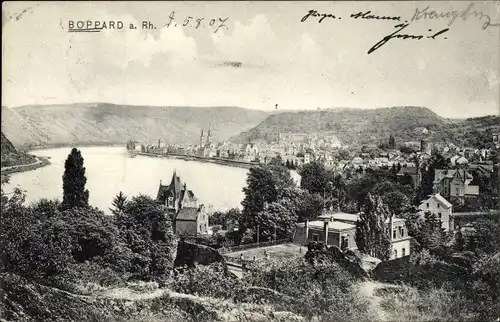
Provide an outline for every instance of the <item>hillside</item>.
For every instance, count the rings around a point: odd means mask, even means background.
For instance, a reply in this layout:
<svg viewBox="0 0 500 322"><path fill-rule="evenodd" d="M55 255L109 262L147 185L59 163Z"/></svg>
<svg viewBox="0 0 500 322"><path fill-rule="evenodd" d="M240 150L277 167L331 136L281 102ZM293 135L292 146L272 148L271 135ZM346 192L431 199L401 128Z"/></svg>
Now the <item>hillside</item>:
<svg viewBox="0 0 500 322"><path fill-rule="evenodd" d="M79 295L56 288L42 285L13 274L5 274L1 276L3 283L4 297L0 305L0 312L5 313L1 316L8 321L110 321L177 321L181 322L198 321L256 321L305 321L303 317L285 311L279 312L271 310L270 306L246 303L235 304L232 300L198 296L173 292L166 289L159 289L149 292L139 292L126 288L95 292L90 296Z"/></svg>
<svg viewBox="0 0 500 322"><path fill-rule="evenodd" d="M275 141L279 132L312 133L326 133L336 135L343 144L352 145L375 144L386 142L390 134L394 135L397 142L416 141L425 138L437 141L446 141L468 143L472 142L478 135L476 131L486 138L491 131L500 129L499 117L494 116L457 121L443 118L426 108L420 107L393 107L368 110L358 109L334 109L318 111L288 112L269 116L259 125L232 138L236 142ZM429 131L426 135L415 130L419 128L425 128Z"/></svg>
<svg viewBox="0 0 500 322"><path fill-rule="evenodd" d="M142 141L155 142L160 138L169 143L191 144L199 142L200 131L211 129L214 140L223 140L235 135L241 131L250 129L260 123L269 114L265 112L233 107L209 107L205 108L191 107L162 107L118 105L103 103L83 103L79 104L27 106L12 108L2 108L2 130L17 146L42 145L87 144L123 143L130 139L134 139Z"/></svg>
<svg viewBox="0 0 500 322"><path fill-rule="evenodd" d="M2 155L3 155L7 153L17 153L16 149L15 148L11 142L6 138L3 132L1 132L1 151Z"/></svg>
<svg viewBox="0 0 500 322"><path fill-rule="evenodd" d="M11 166L30 163L34 162L35 158L33 156L18 152L14 146L8 138L4 134L2 130L1 135L1 167L7 166Z"/></svg>

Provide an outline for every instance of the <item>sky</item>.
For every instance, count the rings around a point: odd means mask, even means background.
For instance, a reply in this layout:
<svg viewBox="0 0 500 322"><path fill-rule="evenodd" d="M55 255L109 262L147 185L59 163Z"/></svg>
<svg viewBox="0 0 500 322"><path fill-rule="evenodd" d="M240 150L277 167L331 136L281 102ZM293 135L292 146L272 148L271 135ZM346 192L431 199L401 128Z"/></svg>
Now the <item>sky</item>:
<svg viewBox="0 0 500 322"><path fill-rule="evenodd" d="M422 13L444 13L455 11L459 14L471 4L463 1L431 2L267 2L2 2L2 105L11 107L36 104L60 104L82 102L106 102L118 104L166 106L236 106L267 111L280 110L311 110L341 107L372 108L395 106L424 106L445 117L459 118L500 114L500 26L483 27L489 16L491 24L500 22L500 1L474 2L469 12L475 13L456 18L424 19ZM123 21L122 30L103 29L99 32L68 32L70 21ZM378 42L398 29L397 25L406 21L408 25L399 34L425 35L421 40L394 38L370 54L368 50ZM353 19L351 14L368 12L380 16L400 17L400 21L383 19ZM302 22L302 18L311 10L335 16L323 18L310 16ZM149 21L157 29L141 29L141 21ZM446 28L450 29L432 39L426 37ZM188 16L193 17L187 26L182 25ZM175 20L167 26L173 11ZM201 19L199 28L195 19ZM138 29L129 29L130 23ZM415 19L416 10L421 18ZM222 20L224 25L217 30Z"/></svg>

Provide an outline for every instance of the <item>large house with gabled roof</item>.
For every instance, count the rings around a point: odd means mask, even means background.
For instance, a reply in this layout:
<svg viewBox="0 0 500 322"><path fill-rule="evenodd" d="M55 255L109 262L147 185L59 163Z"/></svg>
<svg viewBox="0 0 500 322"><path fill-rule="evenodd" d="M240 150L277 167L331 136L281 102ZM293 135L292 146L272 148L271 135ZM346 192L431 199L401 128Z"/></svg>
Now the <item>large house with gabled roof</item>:
<svg viewBox="0 0 500 322"><path fill-rule="evenodd" d="M426 212L428 212L432 214L441 222L441 226L444 231L454 231L454 224L453 211L452 204L447 200L439 193L434 193L436 194L431 195L426 199L421 202L419 206L419 213L423 218Z"/></svg>
<svg viewBox="0 0 500 322"><path fill-rule="evenodd" d="M169 185L163 185L161 181L158 191L157 198L157 202L165 206L168 215L172 220L174 227L174 231L179 235L191 235L206 234L208 231L208 216L203 205L199 205L198 200L192 191L187 189L187 185L181 182L181 180L174 170L171 181Z"/></svg>
<svg viewBox="0 0 500 322"><path fill-rule="evenodd" d="M454 197L475 196L479 195L479 187L471 184L473 177L468 171L461 169L435 169L434 188L434 192L439 193L447 198Z"/></svg>

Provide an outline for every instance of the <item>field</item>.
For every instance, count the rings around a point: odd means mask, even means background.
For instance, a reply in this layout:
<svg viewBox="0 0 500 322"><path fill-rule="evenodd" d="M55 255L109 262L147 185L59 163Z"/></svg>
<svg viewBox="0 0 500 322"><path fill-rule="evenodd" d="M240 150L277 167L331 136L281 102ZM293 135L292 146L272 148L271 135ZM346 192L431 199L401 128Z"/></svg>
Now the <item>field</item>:
<svg viewBox="0 0 500 322"><path fill-rule="evenodd" d="M264 247L256 248L249 249L231 253L224 254L225 257L228 258L240 259L242 254L244 259L249 260L253 260L254 256L256 257L256 260L265 259L266 255L266 250L270 258L283 258L283 259L296 257L300 257L304 256L308 248L301 246L289 243L290 244L282 244Z"/></svg>

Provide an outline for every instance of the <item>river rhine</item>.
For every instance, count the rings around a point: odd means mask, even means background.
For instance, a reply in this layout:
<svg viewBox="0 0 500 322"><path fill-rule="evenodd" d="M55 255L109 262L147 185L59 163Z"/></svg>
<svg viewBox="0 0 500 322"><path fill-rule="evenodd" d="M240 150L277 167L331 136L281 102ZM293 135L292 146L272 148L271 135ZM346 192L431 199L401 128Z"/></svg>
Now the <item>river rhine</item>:
<svg viewBox="0 0 500 322"><path fill-rule="evenodd" d="M81 147L80 150L84 159L87 181L86 186L90 193L89 203L108 213L113 198L120 190L129 197L144 193L155 198L161 179L164 184L169 184L174 170L183 182L187 184L187 188L193 191L201 203L207 206L212 205L214 210L226 210L233 207L239 207L244 195L242 190L246 183L247 169L200 162L142 156L130 158L125 147ZM10 192L14 186L26 191L26 199L28 203L43 198L52 199L57 198L62 200L62 178L64 170L64 162L72 148L58 148L31 151L33 155L50 157L50 165L31 171L11 174L9 184L3 189ZM297 181L299 176L293 171L292 175Z"/></svg>

